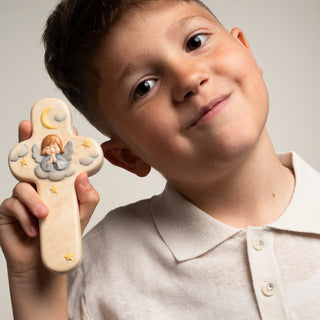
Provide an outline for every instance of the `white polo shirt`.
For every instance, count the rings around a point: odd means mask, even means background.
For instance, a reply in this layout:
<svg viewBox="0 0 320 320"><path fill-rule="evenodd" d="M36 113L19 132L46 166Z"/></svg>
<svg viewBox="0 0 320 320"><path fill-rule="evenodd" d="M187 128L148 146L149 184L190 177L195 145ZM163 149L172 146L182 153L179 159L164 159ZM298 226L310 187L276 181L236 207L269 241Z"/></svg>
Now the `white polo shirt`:
<svg viewBox="0 0 320 320"><path fill-rule="evenodd" d="M188 201L168 184L161 195L112 211L84 238L83 249L83 263L68 279L70 319L126 319L221 319L225 320L232 319L320 319L320 174L306 164L303 160L294 153L279 155L281 162L295 172L296 184L292 200L283 215L274 223L261 227L249 227L245 229L232 228L218 221L196 207Z"/></svg>

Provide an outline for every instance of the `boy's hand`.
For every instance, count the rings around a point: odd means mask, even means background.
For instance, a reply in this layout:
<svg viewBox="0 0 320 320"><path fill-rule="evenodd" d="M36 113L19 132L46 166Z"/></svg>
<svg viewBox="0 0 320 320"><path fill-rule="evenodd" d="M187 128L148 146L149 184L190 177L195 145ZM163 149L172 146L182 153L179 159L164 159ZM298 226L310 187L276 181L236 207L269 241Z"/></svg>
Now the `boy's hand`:
<svg viewBox="0 0 320 320"><path fill-rule="evenodd" d="M4 200L0 207L0 246L1 246L7 261L8 269L9 273L21 276L32 277L41 270L45 271L41 263L38 230L38 223L37 219L43 219L49 214L48 209L41 199L32 185L24 182L19 182L15 187L11 198ZM97 192L91 185L86 174L80 174L75 181L75 186L78 199L82 233L88 223L93 212L99 200L99 196ZM21 121L19 128L19 142L30 138L32 131L32 124L28 121Z"/></svg>

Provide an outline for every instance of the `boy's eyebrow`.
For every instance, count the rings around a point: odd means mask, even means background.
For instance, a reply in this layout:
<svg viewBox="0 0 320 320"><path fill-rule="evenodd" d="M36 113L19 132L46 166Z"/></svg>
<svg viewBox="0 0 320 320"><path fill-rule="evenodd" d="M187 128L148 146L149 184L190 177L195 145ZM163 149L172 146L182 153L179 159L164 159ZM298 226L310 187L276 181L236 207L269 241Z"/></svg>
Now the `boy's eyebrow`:
<svg viewBox="0 0 320 320"><path fill-rule="evenodd" d="M210 16L210 18L205 16L200 15L196 15L188 16L178 21L177 22L171 29L176 30L178 26L180 29L184 29L191 21L197 19L201 20L204 19L208 21L208 22L212 22L212 18L213 19L215 20L214 16ZM137 64L133 63L129 63L124 69L119 78L118 84L119 83L120 83L126 78L130 76L136 72L139 68L139 63ZM144 61L148 59L149 55L145 53L141 53L137 55L136 59L139 61Z"/></svg>
<svg viewBox="0 0 320 320"><path fill-rule="evenodd" d="M197 14L195 15L185 17L182 19L178 21L177 20L176 26L183 29L189 23L194 20L207 20L207 21L212 23L212 20L216 20L214 18L214 16L210 15L210 18L206 16Z"/></svg>
<svg viewBox="0 0 320 320"><path fill-rule="evenodd" d="M126 78L130 76L136 72L139 67L139 63L135 64L136 63L128 63L125 67L119 78L119 83L120 83ZM148 54L144 53L139 53L136 58L138 61L142 61L146 60L149 56Z"/></svg>

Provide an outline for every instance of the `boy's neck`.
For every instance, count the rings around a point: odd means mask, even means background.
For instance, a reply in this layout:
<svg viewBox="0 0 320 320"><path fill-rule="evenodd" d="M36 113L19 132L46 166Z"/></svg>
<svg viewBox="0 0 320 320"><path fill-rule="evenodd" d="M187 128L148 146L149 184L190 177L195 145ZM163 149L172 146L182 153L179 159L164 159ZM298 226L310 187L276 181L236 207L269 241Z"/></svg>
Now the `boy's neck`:
<svg viewBox="0 0 320 320"><path fill-rule="evenodd" d="M246 228L249 226L261 226L272 223L280 217L290 202L293 193L295 182L294 173L289 169L282 165L275 152L266 129L265 129L261 136L259 141L254 149L239 164L210 186L206 185L202 190L198 185L195 190L191 188L179 189L182 194L201 209L213 217L226 224L236 228Z"/></svg>

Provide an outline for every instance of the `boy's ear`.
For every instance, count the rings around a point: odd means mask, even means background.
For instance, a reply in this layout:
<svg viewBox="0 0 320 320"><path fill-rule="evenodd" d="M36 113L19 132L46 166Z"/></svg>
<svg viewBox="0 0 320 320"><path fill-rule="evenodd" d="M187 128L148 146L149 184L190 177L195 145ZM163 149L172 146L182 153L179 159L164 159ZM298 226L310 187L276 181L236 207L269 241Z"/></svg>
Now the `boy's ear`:
<svg viewBox="0 0 320 320"><path fill-rule="evenodd" d="M257 66L261 75L263 75L263 71L256 61L250 48L249 43L248 43L246 38L243 32L240 28L233 28L231 32L231 35L233 35L247 50L250 56L253 60Z"/></svg>
<svg viewBox="0 0 320 320"><path fill-rule="evenodd" d="M151 167L131 151L122 141L116 140L111 139L111 140L104 142L101 146L105 158L114 165L118 166L138 175L139 177L143 177L149 174Z"/></svg>

